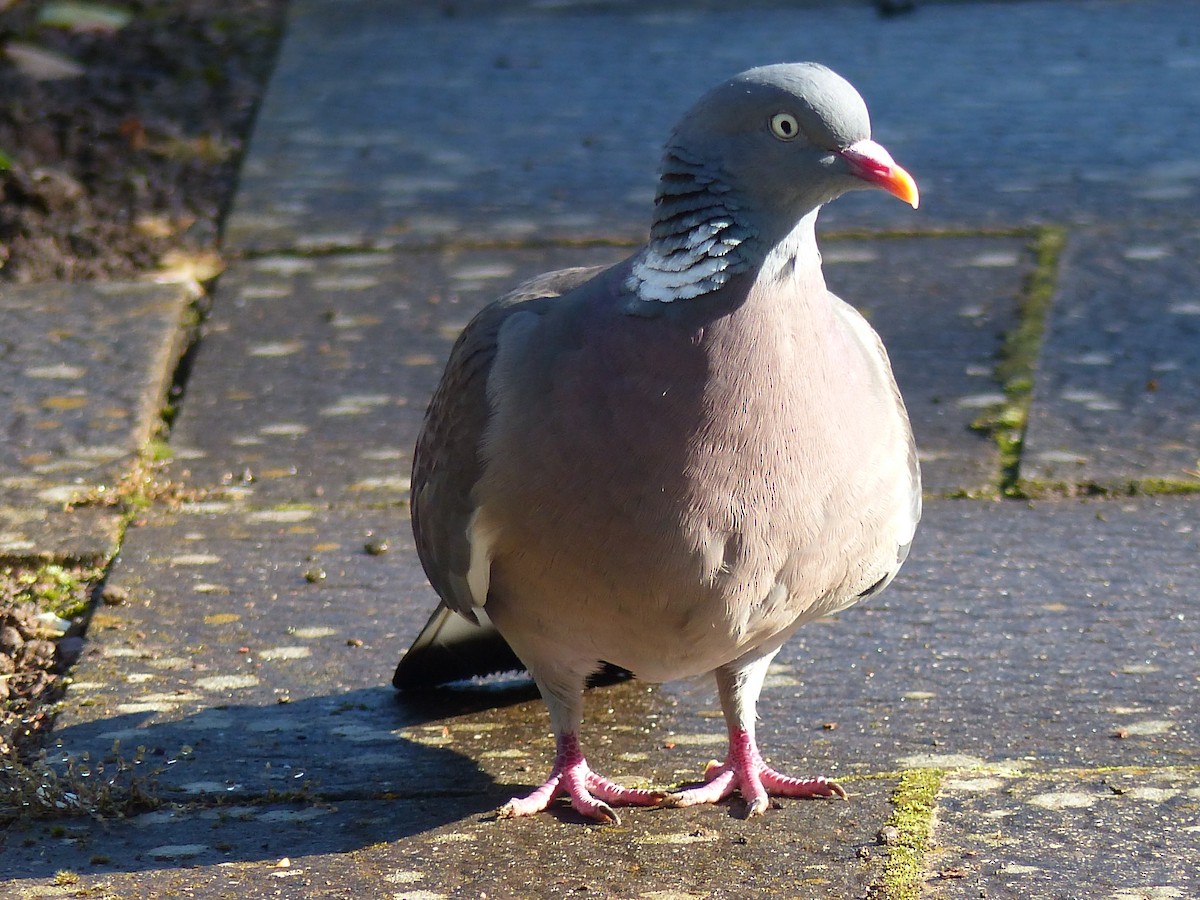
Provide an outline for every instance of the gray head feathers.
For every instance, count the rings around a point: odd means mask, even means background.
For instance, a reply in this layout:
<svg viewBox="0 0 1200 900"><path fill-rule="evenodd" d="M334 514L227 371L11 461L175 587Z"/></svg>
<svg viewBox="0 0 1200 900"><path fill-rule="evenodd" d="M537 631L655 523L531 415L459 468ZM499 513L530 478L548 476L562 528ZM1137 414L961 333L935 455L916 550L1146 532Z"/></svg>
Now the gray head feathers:
<svg viewBox="0 0 1200 900"><path fill-rule="evenodd" d="M704 95L680 120L665 147L649 244L634 264L628 285L641 300L663 302L693 298L719 289L734 275L752 269L805 215L849 189L864 186L848 173L838 153L870 136L869 114L861 97L847 81L818 63L761 66L738 75Z"/></svg>

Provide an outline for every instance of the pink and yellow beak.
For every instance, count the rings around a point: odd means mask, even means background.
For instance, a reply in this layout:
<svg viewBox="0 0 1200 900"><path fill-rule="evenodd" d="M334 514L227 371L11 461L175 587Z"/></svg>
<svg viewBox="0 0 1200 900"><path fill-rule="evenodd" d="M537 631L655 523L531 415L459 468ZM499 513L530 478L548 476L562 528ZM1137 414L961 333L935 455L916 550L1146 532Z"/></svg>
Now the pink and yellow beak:
<svg viewBox="0 0 1200 900"><path fill-rule="evenodd" d="M915 209L919 206L919 194L917 186L910 174L896 163L885 148L871 140L861 140L837 152L847 165L851 174L887 191L910 205Z"/></svg>

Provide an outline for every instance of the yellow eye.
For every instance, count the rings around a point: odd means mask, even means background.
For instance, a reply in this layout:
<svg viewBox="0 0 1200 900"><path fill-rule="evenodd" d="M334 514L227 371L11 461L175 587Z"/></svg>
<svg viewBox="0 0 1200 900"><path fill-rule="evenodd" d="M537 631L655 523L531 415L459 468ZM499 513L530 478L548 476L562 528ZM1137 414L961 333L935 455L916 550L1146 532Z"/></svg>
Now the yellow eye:
<svg viewBox="0 0 1200 900"><path fill-rule="evenodd" d="M799 126L796 118L790 114L786 113L777 113L770 119L770 127L773 134L781 140L788 141L795 139L799 133Z"/></svg>

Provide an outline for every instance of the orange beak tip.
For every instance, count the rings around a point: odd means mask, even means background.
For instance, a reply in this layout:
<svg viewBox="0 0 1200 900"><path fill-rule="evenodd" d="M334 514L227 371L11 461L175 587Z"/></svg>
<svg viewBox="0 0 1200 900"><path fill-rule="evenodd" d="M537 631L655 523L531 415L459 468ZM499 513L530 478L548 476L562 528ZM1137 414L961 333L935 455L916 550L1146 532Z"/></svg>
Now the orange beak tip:
<svg viewBox="0 0 1200 900"><path fill-rule="evenodd" d="M845 162L851 174L872 185L883 189L917 209L919 205L919 191L915 181L909 173L895 162L887 151L882 146L871 140L862 140L844 149L839 154Z"/></svg>

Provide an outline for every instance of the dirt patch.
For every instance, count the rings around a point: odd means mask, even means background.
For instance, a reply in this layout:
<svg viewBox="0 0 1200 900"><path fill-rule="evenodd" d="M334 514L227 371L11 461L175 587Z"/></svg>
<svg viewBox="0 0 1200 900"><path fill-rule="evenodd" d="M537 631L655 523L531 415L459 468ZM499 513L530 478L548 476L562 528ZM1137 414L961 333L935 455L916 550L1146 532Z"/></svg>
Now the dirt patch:
<svg viewBox="0 0 1200 900"><path fill-rule="evenodd" d="M232 195L236 171L281 32L285 0L114 0L111 8L128 14L128 21L118 28L47 23L49 2L0 0L0 168L0 277L15 282L128 278L156 267L168 250L212 250L217 243L220 218ZM45 78L28 59L30 49L79 68L73 77Z"/></svg>
<svg viewBox="0 0 1200 900"><path fill-rule="evenodd" d="M158 267L171 254L209 255L218 249L220 221L234 193L237 170L282 32L287 0L102 0L94 9L117 16L107 22L79 20L79 4L55 4L47 0L0 0L0 291L4 282L134 279ZM62 676L81 647L79 607L101 574L43 566L0 570L0 756L35 749L62 689ZM67 622L45 615L56 608Z"/></svg>
<svg viewBox="0 0 1200 900"><path fill-rule="evenodd" d="M62 677L82 649L81 634L92 590L100 576L100 571L92 567L43 564L35 566L6 566L0 569L0 757L18 755L36 748L43 733L50 724L52 704L62 695Z"/></svg>

